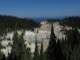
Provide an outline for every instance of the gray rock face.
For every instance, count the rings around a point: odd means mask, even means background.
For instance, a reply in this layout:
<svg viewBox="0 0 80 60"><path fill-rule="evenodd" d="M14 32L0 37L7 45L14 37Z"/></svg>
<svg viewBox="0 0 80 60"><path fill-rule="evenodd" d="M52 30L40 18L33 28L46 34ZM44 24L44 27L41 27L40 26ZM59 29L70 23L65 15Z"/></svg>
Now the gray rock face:
<svg viewBox="0 0 80 60"><path fill-rule="evenodd" d="M40 49L40 42L43 41L44 52L48 46L50 36L50 32L51 26L48 22L45 21L40 23L42 24L40 28L35 28L34 31L32 31L26 30L24 36L25 43L24 44L28 45L26 46L31 48L31 52L33 53L35 48L35 39L36 37L38 41L38 45ZM7 58L9 52L10 54L11 51L11 46L9 46L13 44L13 40L12 40L14 32L15 31L7 33L4 37L3 35L3 38L1 42L1 45L6 48L2 49L1 48L1 52L3 52ZM53 22L54 32L55 34L58 39L60 39L64 38L64 40L66 36L64 32L66 31L64 30L68 30L73 28L72 27L64 26L60 25L59 22L55 22L54 24ZM19 30L17 31L18 33L19 36L22 32L22 30ZM37 31L38 31L38 32L37 33ZM5 38L5 39L4 40L4 38ZM8 39L9 39L9 40L8 41Z"/></svg>

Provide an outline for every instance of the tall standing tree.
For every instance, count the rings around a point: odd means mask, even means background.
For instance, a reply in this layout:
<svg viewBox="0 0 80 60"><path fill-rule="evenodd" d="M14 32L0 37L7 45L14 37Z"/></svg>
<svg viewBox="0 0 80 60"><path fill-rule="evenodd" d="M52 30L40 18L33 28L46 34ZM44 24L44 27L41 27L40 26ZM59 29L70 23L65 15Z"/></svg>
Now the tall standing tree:
<svg viewBox="0 0 80 60"><path fill-rule="evenodd" d="M8 57L7 59L10 60L19 60L19 45L18 47L19 37L17 31L15 31L14 34L13 39L13 43L11 52Z"/></svg>
<svg viewBox="0 0 80 60"><path fill-rule="evenodd" d="M41 43L40 54L40 60L44 60L44 56L43 47L43 40Z"/></svg>
<svg viewBox="0 0 80 60"><path fill-rule="evenodd" d="M24 43L25 41L24 42L23 36L25 32L23 30L23 33L19 36L17 32L14 33L13 42L11 54L10 53L9 59L16 60L29 60L27 58L26 51L26 47Z"/></svg>
<svg viewBox="0 0 80 60"><path fill-rule="evenodd" d="M47 51L47 54L48 60L56 60L56 37L54 33L53 24L51 26L51 31L49 44Z"/></svg>
<svg viewBox="0 0 80 60"><path fill-rule="evenodd" d="M71 47L73 49L75 45L79 45L80 41L79 40L79 35L80 35L77 29L75 28L73 28L73 29L67 32L67 39L68 43Z"/></svg>
<svg viewBox="0 0 80 60"><path fill-rule="evenodd" d="M38 43L36 39L35 44L35 50L33 59L35 60L39 60L39 54Z"/></svg>
<svg viewBox="0 0 80 60"><path fill-rule="evenodd" d="M58 38L56 46L56 60L64 60L64 58L62 48L61 43L62 45L62 40L61 42Z"/></svg>
<svg viewBox="0 0 80 60"><path fill-rule="evenodd" d="M32 60L31 49L28 47L27 46L26 53L27 60Z"/></svg>
<svg viewBox="0 0 80 60"><path fill-rule="evenodd" d="M0 41L0 60L4 58L5 54L4 56L3 53L1 51L2 46L1 43L1 39Z"/></svg>
<svg viewBox="0 0 80 60"><path fill-rule="evenodd" d="M25 42L23 37L25 32L25 29L19 37L18 47L19 49L19 60L28 60L27 54L28 55L26 52L26 45L24 44Z"/></svg>
<svg viewBox="0 0 80 60"><path fill-rule="evenodd" d="M3 55L1 60L6 60L6 58L4 54Z"/></svg>
<svg viewBox="0 0 80 60"><path fill-rule="evenodd" d="M80 45L80 34L76 28L71 29L73 30L67 31L66 36L67 34L67 39L65 41L63 46L64 46L63 50L64 52L65 60L79 60L80 58L79 59L80 55L80 47L79 49Z"/></svg>

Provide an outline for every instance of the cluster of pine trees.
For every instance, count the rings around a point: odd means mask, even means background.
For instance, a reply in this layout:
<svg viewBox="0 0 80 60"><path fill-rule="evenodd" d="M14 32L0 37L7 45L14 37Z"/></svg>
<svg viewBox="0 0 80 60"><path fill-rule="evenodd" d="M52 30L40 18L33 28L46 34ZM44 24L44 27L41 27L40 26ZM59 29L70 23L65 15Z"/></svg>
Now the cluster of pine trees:
<svg viewBox="0 0 80 60"><path fill-rule="evenodd" d="M80 28L80 16L69 16L71 17L66 17L60 21L61 25L66 25L78 28Z"/></svg>
<svg viewBox="0 0 80 60"><path fill-rule="evenodd" d="M33 30L35 27L39 27L41 25L33 20L34 19L28 18L22 18L14 16L12 16L0 15L0 35L3 35L1 34L8 32L16 30L14 29L20 30L25 29L29 30Z"/></svg>
<svg viewBox="0 0 80 60"><path fill-rule="evenodd" d="M47 59L50 60L80 60L80 34L77 29L78 28L73 28L72 30L66 31L66 39L64 40L63 38L61 41L58 39L56 37L54 33L53 25L52 24L51 32L49 45L47 51Z"/></svg>
<svg viewBox="0 0 80 60"><path fill-rule="evenodd" d="M24 30L21 35L18 35L17 31L14 32L13 41L13 45L10 46L12 46L11 53L7 55L9 56L7 58L1 51L0 54L0 60L44 60L43 54L44 56L43 52L44 54L43 49L43 42L41 42L41 47L39 51L39 48L38 43L36 38L35 43L35 52L33 53L31 53L31 50L28 46L27 49L25 43L24 45L25 41L23 37L25 32L25 30ZM2 48L1 44L0 46L0 50Z"/></svg>
<svg viewBox="0 0 80 60"><path fill-rule="evenodd" d="M38 42L37 41L39 40L35 39L35 50L33 56L30 50L30 48L26 48L25 43L24 45L25 39L24 41L23 36L25 32L24 30L23 33L19 36L15 30L13 40L12 50L10 54L9 54L7 58L6 59L5 55L0 52L0 60L80 60L80 34L76 28L71 29L73 30L66 31L66 36L67 36L65 40L63 39L61 40L57 39L54 33L53 25L53 23L51 27L51 31L49 45L46 51L44 53L43 44L43 40L41 43L41 47L39 51ZM1 46L0 44L0 48L1 50Z"/></svg>

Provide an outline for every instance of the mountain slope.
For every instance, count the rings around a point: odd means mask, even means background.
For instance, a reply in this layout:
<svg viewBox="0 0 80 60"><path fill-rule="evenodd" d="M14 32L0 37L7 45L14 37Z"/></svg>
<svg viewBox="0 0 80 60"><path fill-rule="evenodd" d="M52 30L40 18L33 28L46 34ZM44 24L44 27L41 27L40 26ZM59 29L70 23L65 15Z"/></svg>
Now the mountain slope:
<svg viewBox="0 0 80 60"><path fill-rule="evenodd" d="M39 27L39 24L31 19L27 19L26 17L26 19L22 18L20 18L12 16L1 16L0 14L0 32L3 32L9 30L7 31L11 31L17 29L17 30L22 29L26 29L31 30L36 27Z"/></svg>

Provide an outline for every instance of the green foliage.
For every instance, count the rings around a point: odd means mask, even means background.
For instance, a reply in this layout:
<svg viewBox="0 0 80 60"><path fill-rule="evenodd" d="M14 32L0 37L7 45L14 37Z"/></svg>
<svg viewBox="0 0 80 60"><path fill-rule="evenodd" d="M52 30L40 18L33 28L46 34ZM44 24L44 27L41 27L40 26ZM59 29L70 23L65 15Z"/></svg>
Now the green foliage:
<svg viewBox="0 0 80 60"><path fill-rule="evenodd" d="M43 42L41 42L40 54L40 60L44 60L44 56L43 47Z"/></svg>
<svg viewBox="0 0 80 60"><path fill-rule="evenodd" d="M25 31L23 31L23 32L19 37L16 31L14 34L13 41L12 50L10 55L8 59L9 60L10 59L15 60L13 59L18 60L31 60L30 48L25 49L27 48L26 47L24 43L25 42L23 38Z"/></svg>
<svg viewBox="0 0 80 60"><path fill-rule="evenodd" d="M19 41L19 37L17 32L14 32L13 41L13 43L11 53L9 57L8 58L8 59L12 58L10 59L15 59L16 57L16 60L19 59L20 52L19 48L20 50Z"/></svg>
<svg viewBox="0 0 80 60"><path fill-rule="evenodd" d="M56 19L52 18L53 19L50 18L46 20L50 23L61 22L62 20L61 19L57 19L56 17Z"/></svg>
<svg viewBox="0 0 80 60"><path fill-rule="evenodd" d="M35 21L32 20L34 19L22 18L21 18L13 16L4 16L0 15L0 35L2 33L3 35L4 32L8 32L12 31L16 29L18 30L22 29L33 30L35 26L36 27L39 27L40 25L40 24L35 22Z"/></svg>
<svg viewBox="0 0 80 60"><path fill-rule="evenodd" d="M75 27L80 28L80 16L68 16L70 17L65 17L61 19L55 18L57 19L51 18L53 19L50 18L46 20L50 23L60 22L61 25L65 25Z"/></svg>
<svg viewBox="0 0 80 60"><path fill-rule="evenodd" d="M2 46L1 45L1 40L0 42L0 60L3 58L3 53L1 51Z"/></svg>
<svg viewBox="0 0 80 60"><path fill-rule="evenodd" d="M19 53L19 60L27 60L26 55L26 47L24 43L25 42L23 37L25 32L24 30L19 38L19 41L17 42L19 50L18 49Z"/></svg>
<svg viewBox="0 0 80 60"><path fill-rule="evenodd" d="M78 31L76 30L78 29L72 29L72 30L67 32L67 38L63 43L63 52L65 59L66 60L79 60L80 58L79 59L80 55L80 37L79 39L80 35Z"/></svg>
<svg viewBox="0 0 80 60"><path fill-rule="evenodd" d="M36 39L35 44L35 50L33 60L39 60L39 54L38 43Z"/></svg>
<svg viewBox="0 0 80 60"><path fill-rule="evenodd" d="M69 16L71 17L66 17L63 19L62 19L61 23L62 25L66 25L74 27L80 28L80 16Z"/></svg>
<svg viewBox="0 0 80 60"><path fill-rule="evenodd" d="M55 57L56 53L55 50L56 52L56 38L54 33L53 24L51 26L51 32L49 45L47 51L47 56L49 60L55 60L56 59L56 55Z"/></svg>
<svg viewBox="0 0 80 60"><path fill-rule="evenodd" d="M64 60L63 51L62 53L62 48L61 44L62 44L60 40L57 40L56 47L56 52L55 50L56 54L56 60L60 60L58 59L63 60Z"/></svg>
<svg viewBox="0 0 80 60"><path fill-rule="evenodd" d="M0 29L0 32L2 32L7 29L7 31L15 30L13 40L12 50L7 59L8 60L80 60L80 34L76 28L71 29L73 30L66 31L67 38L65 39L67 40L63 40L63 38L60 42L59 38L57 41L56 38L56 37L54 33L53 24L51 26L51 31L49 45L46 52L42 51L44 50L43 47L43 40L41 43L41 48L39 51L37 39L35 42L35 50L33 58L32 57L31 51L29 47L26 48L25 43L24 45L25 40L23 38L25 31L23 31L23 33L19 36L17 32L15 31L18 29L32 29L32 28L37 26L37 24L30 19L24 19L15 17L7 16L0 16L0 27L2 27L2 29ZM73 20L77 20L76 22L78 22L79 24L79 21L80 17L68 17L70 18L65 18L63 19L67 21L63 21L63 23L67 22L67 23L71 21L71 23L69 24L73 23L72 26L74 26L74 23L75 21ZM4 60L6 59L5 57L1 52L0 50L0 53L0 60ZM0 44L0 48L1 50L2 46ZM53 21L52 20L48 22L52 23L51 22ZM55 20L55 21L52 22L54 22L58 21L59 20ZM65 24L70 26L72 25L67 24ZM75 24L75 25L80 26L78 25L76 25L78 24L76 23Z"/></svg>
<svg viewBox="0 0 80 60"><path fill-rule="evenodd" d="M32 60L32 55L30 54L32 54L30 49L29 46L26 50L26 59L28 60Z"/></svg>

